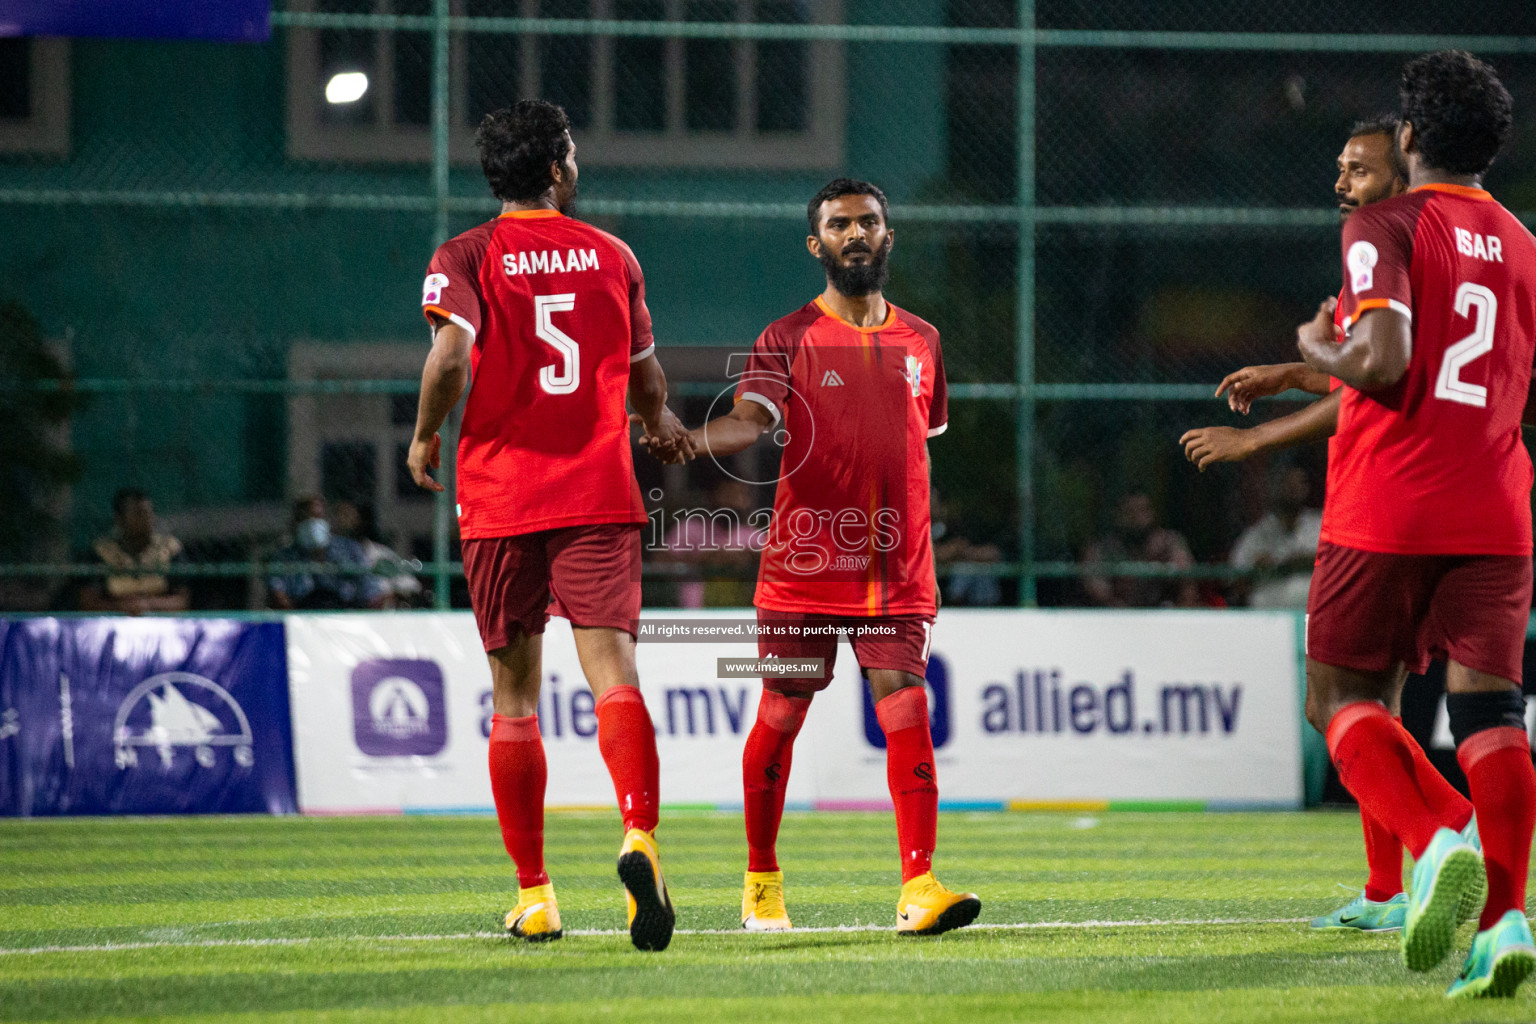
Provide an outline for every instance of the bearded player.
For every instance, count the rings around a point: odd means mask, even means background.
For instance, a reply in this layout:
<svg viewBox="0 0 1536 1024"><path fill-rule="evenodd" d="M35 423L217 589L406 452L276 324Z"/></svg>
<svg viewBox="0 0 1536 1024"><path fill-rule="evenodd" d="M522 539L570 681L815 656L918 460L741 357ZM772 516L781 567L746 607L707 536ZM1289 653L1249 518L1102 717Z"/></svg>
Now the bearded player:
<svg viewBox="0 0 1536 1024"><path fill-rule="evenodd" d="M1510 996L1536 966L1536 947L1523 910L1536 794L1520 679L1532 590L1531 461L1519 434L1536 352L1536 239L1481 187L1481 178L1512 129L1511 99L1491 68L1463 51L1441 51L1411 60L1403 71L1398 144L1409 165L1409 192L1355 212L1344 227L1344 342L1336 342L1331 298L1298 333L1298 346L1307 365L1346 384L1331 450L1322 536L1308 607L1309 719L1324 734L1341 779L1369 813L1401 839L1416 861L1401 943L1408 968L1428 971L1450 951L1464 902L1486 874L1487 894L1473 945L1449 996ZM1447 710L1482 835L1482 852L1465 839L1421 782L1415 762L1423 753L1385 707L1404 665L1421 671L1433 655L1447 658Z"/></svg>
<svg viewBox="0 0 1536 1024"><path fill-rule="evenodd" d="M1248 429L1210 427L1191 430L1180 439L1188 459L1202 471L1213 463L1242 461L1254 455L1328 438L1334 434L1344 392L1337 382L1302 363L1245 367L1223 379L1216 393L1227 395L1232 410L1247 414L1253 400L1294 388L1326 396L1305 408ZM1362 891L1345 905L1310 921L1314 930L1389 932L1401 930L1409 902L1403 887L1403 844L1361 804L1360 810L1369 875ZM1383 117L1357 123L1339 156L1335 188L1342 225L1359 208L1403 193L1407 186L1407 166L1396 145L1397 117ZM1414 777L1444 817L1476 847L1480 843L1472 805L1417 751ZM1400 724L1400 697L1408 672L1402 665L1383 703ZM1467 915L1475 913L1482 895L1479 889L1464 902ZM1344 306L1335 309L1335 323L1340 329Z"/></svg>
<svg viewBox="0 0 1536 1024"><path fill-rule="evenodd" d="M754 345L731 412L692 432L692 449L718 458L743 451L769 430L783 447L772 521L762 555L755 597L761 657L823 660L823 672L812 678L768 678L743 756L745 815L749 855L742 909L743 927L755 932L790 928L776 846L794 744L814 695L829 684L837 651L837 630L846 631L869 687L887 748L888 783L895 810L903 882L897 908L897 932L906 935L936 935L972 922L981 909L978 897L946 890L932 874L938 800L924 676L937 603L931 539L927 441L947 427L946 387L937 329L883 296L893 238L883 192L868 182L837 178L810 200L808 249L826 271L826 289L816 300L768 326Z"/></svg>
<svg viewBox="0 0 1536 1024"><path fill-rule="evenodd" d="M435 335L423 374L418 420L407 463L419 487L442 491L429 472L440 465L439 428L474 376L461 427L457 466L459 530L474 614L491 665L494 711L488 754L493 794L505 846L517 869L520 898L505 920L510 934L531 941L558 939L563 932L556 897L543 861L543 816L547 768L538 722L542 639L550 607L570 620L581 665L596 699L599 748L612 777L625 829L617 869L627 892L630 936L640 950L664 950L673 933L674 913L661 872L654 834L658 819L659 773L653 725L638 688L633 641L640 607L640 525L647 522L633 472L625 397L661 446L687 445L687 434L665 406L666 380L655 355L641 269L621 240L568 216L578 187L575 151L564 110L544 101L526 100L486 116L477 133L483 171L503 210L500 216L443 244L431 260L422 303Z"/></svg>

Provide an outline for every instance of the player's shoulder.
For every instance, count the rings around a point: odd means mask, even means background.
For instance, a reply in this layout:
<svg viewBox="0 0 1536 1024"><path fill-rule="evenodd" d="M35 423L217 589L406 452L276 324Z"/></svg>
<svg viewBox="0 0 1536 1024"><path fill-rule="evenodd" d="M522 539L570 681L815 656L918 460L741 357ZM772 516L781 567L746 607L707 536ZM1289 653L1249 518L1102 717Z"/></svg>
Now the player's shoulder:
<svg viewBox="0 0 1536 1024"><path fill-rule="evenodd" d="M934 325L912 312L893 303L889 303L897 319L924 338L930 346L937 345L939 338L939 331Z"/></svg>
<svg viewBox="0 0 1536 1024"><path fill-rule="evenodd" d="M446 249L452 248L456 249L477 248L483 250L489 243L498 224L498 220L492 220L478 224L444 242L441 248Z"/></svg>
<svg viewBox="0 0 1536 1024"><path fill-rule="evenodd" d="M1493 205L1496 209L1495 216L1500 223L1501 228L1505 228L1503 244L1506 248L1512 243L1525 249L1527 253L1536 254L1536 237L1523 221L1501 203L1494 201Z"/></svg>
<svg viewBox="0 0 1536 1024"><path fill-rule="evenodd" d="M616 235L583 221L572 218L565 218L561 223L564 228L579 237L588 239L611 252L625 265L633 270L638 271L639 265L631 247Z"/></svg>
<svg viewBox="0 0 1536 1024"><path fill-rule="evenodd" d="M1345 226L1346 235L1371 230L1413 229L1427 204L1432 200L1434 193L1421 190L1414 190L1360 207L1351 214Z"/></svg>
<svg viewBox="0 0 1536 1024"><path fill-rule="evenodd" d="M492 220L473 227L447 240L437 248L438 259L452 259L471 266L477 265L483 261L497 225L497 220Z"/></svg>
<svg viewBox="0 0 1536 1024"><path fill-rule="evenodd" d="M789 343L798 342L812 326L826 315L819 305L814 300L792 312L773 321L762 332L761 339Z"/></svg>

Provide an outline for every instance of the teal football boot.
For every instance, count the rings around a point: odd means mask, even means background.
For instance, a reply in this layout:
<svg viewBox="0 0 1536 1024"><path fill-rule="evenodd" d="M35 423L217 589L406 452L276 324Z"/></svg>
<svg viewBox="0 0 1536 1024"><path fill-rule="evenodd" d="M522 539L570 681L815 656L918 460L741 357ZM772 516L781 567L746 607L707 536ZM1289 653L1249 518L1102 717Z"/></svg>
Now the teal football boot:
<svg viewBox="0 0 1536 1024"><path fill-rule="evenodd" d="M1309 926L1311 930L1326 931L1357 931L1371 933L1397 932L1403 928L1408 906L1407 893L1398 893L1387 901L1371 901L1361 892L1347 904L1325 915L1313 919Z"/></svg>
<svg viewBox="0 0 1536 1024"><path fill-rule="evenodd" d="M1423 971L1431 969L1445 957L1454 942L1462 898L1485 875L1481 856L1457 831L1441 827L1414 865L1408 909L1402 933L1402 950L1405 964L1410 970Z"/></svg>
<svg viewBox="0 0 1536 1024"><path fill-rule="evenodd" d="M1451 998L1475 998L1482 997L1505 998L1513 996L1522 981L1536 969L1536 943L1524 914L1518 910L1510 910L1492 927L1476 935L1460 975L1445 994Z"/></svg>
<svg viewBox="0 0 1536 1024"><path fill-rule="evenodd" d="M1479 874L1473 887L1463 894L1458 910L1458 923L1465 923L1475 919L1481 915L1487 892L1486 874ZM1482 847L1475 812L1460 832L1463 839L1481 855Z"/></svg>

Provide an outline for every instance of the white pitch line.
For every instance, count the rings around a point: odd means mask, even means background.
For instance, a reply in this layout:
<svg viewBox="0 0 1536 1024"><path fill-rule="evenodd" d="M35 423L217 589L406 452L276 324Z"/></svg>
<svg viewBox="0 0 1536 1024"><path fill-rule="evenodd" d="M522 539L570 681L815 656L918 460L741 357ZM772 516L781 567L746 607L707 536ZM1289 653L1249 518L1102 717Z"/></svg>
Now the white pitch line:
<svg viewBox="0 0 1536 1024"><path fill-rule="evenodd" d="M132 942L7 948L0 947L0 956L35 955L65 953L102 953L167 948L202 948L292 946L329 942L352 943L385 942L439 942L506 938L506 932L481 931L465 933L329 936ZM1292 924L1310 920L1306 918L1270 918L1258 919L1221 918L1217 919L1176 919L1057 921L977 924L966 931L1119 928L1169 926L1252 925ZM787 934L827 934L895 931L888 925L864 924L793 928ZM740 929L678 929L673 934L679 936L746 936L750 934ZM579 937L606 937L628 935L624 929L566 929L564 935Z"/></svg>

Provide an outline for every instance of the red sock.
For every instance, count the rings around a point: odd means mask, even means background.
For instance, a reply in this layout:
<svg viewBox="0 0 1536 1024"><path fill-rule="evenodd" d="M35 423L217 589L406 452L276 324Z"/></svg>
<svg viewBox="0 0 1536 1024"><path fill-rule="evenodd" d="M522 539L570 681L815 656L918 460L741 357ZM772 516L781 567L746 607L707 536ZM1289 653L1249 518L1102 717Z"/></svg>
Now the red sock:
<svg viewBox="0 0 1536 1024"><path fill-rule="evenodd" d="M1450 784L1428 759L1426 753L1420 745L1402 725L1400 717L1394 719L1398 728L1407 739L1414 758L1415 776L1420 790L1433 812L1442 824L1458 831L1465 827L1473 816L1473 804Z"/></svg>
<svg viewBox="0 0 1536 1024"><path fill-rule="evenodd" d="M1362 701L1345 706L1329 723L1326 736L1328 748L1344 785L1371 816L1391 830L1417 859L1442 824L1419 789L1414 767L1413 740L1404 733L1380 703Z"/></svg>
<svg viewBox="0 0 1536 1024"><path fill-rule="evenodd" d="M903 883L930 870L936 839L938 795L925 687L909 686L898 690L876 703L876 714L887 739L887 772L889 789L894 803L899 846L901 853Z"/></svg>
<svg viewBox="0 0 1536 1024"><path fill-rule="evenodd" d="M743 755L745 826L749 852L748 870L754 872L778 871L775 849L792 761L793 745L811 702L810 698L795 698L765 688L758 707L756 720L747 740Z"/></svg>
<svg viewBox="0 0 1536 1024"><path fill-rule="evenodd" d="M546 759L536 715L515 719L494 713L489 741L489 770L494 801L506 850L515 863L520 889L549 883L543 860L544 803L547 775Z"/></svg>
<svg viewBox="0 0 1536 1024"><path fill-rule="evenodd" d="M1457 758L1468 779L1477 814L1487 876L1487 898L1478 929L1490 928L1509 909L1524 911L1532 832L1536 819L1536 773L1533 769L1528 737L1522 728L1506 726L1482 730L1465 739L1457 749Z"/></svg>
<svg viewBox="0 0 1536 1024"><path fill-rule="evenodd" d="M1373 818L1363 805L1360 809L1369 874L1364 891L1365 898L1377 902L1385 902L1403 891L1403 845L1391 831Z"/></svg>
<svg viewBox="0 0 1536 1024"><path fill-rule="evenodd" d="M637 828L650 832L657 827L659 798L659 766L653 725L639 690L632 685L622 684L608 689L596 703L599 748L613 781L625 829Z"/></svg>

